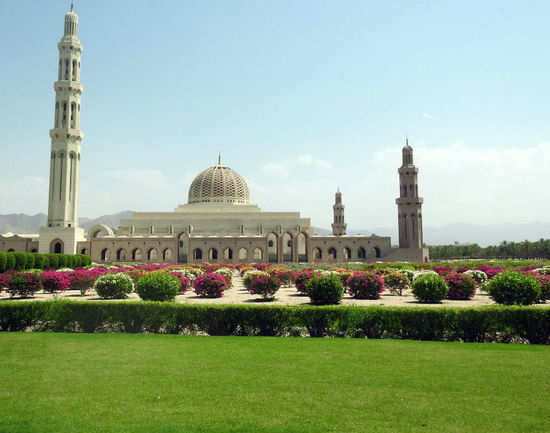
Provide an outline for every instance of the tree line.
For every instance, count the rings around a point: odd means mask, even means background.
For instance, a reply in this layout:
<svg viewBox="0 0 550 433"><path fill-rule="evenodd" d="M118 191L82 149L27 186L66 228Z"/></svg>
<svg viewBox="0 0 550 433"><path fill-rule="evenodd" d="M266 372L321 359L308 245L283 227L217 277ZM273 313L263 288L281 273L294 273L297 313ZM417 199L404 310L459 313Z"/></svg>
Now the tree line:
<svg viewBox="0 0 550 433"><path fill-rule="evenodd" d="M526 240L519 242L510 242L504 241L496 246L481 247L477 244L459 245L460 244L450 245L444 245L428 246L431 260L448 259L478 258L480 259L503 258L523 259L534 258L545 258L550 259L550 239L542 239L532 242Z"/></svg>

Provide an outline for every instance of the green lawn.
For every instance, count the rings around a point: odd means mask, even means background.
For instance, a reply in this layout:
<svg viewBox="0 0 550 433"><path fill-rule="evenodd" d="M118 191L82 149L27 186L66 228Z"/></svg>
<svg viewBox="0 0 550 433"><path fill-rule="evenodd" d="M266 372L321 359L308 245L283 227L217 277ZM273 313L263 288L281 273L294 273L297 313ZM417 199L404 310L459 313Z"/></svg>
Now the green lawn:
<svg viewBox="0 0 550 433"><path fill-rule="evenodd" d="M149 433L190 432L343 432L550 432L550 348L544 346L448 343L377 340L239 337L191 337L164 335L18 333L1 333L0 338L0 432L56 432L145 432Z"/></svg>

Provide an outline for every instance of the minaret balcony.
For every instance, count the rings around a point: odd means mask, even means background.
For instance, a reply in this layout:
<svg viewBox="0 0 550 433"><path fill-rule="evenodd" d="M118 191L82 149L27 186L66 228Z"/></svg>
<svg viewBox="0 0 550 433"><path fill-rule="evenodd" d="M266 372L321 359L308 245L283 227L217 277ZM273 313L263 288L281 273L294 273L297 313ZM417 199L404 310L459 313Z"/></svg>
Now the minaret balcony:
<svg viewBox="0 0 550 433"><path fill-rule="evenodd" d="M396 199L396 204L399 205L422 205L423 203L423 198L421 197L400 197Z"/></svg>
<svg viewBox="0 0 550 433"><path fill-rule="evenodd" d="M50 137L53 139L63 139L70 138L78 140L83 140L84 135L79 129L67 128L55 128L50 130Z"/></svg>

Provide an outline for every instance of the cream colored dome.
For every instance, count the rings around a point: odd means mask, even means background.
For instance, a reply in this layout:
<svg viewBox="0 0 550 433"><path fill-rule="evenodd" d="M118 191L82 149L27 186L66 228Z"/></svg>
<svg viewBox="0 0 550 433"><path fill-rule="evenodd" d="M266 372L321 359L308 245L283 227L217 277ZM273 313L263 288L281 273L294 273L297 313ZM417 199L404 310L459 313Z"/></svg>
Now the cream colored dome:
<svg viewBox="0 0 550 433"><path fill-rule="evenodd" d="M249 190L246 181L240 175L230 168L224 165L219 160L217 165L211 167L201 172L194 180L191 185L189 190L188 201L189 204L199 203L240 204L249 204Z"/></svg>

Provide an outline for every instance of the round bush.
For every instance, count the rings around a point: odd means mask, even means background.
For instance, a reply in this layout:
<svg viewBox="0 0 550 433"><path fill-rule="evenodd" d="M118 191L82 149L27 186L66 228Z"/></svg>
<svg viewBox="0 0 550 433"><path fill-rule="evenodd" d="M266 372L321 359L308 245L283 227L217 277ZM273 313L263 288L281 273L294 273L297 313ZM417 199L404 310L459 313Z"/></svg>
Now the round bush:
<svg viewBox="0 0 550 433"><path fill-rule="evenodd" d="M364 272L357 272L348 278L347 283L348 290L351 295L352 296L357 299L379 299L381 293L384 289L384 280L376 274Z"/></svg>
<svg viewBox="0 0 550 433"><path fill-rule="evenodd" d="M222 297L227 287L227 283L225 278L221 274L211 273L206 273L197 276L193 282L194 292L199 296L204 297L215 298Z"/></svg>
<svg viewBox="0 0 550 433"><path fill-rule="evenodd" d="M136 291L141 299L155 301L173 301L180 290L181 280L176 276L162 272L151 272L139 279L136 285Z"/></svg>
<svg viewBox="0 0 550 433"><path fill-rule="evenodd" d="M89 289L93 286L95 281L99 276L96 272L88 270L82 269L78 269L69 274L70 283L70 287L74 289L78 289L83 297Z"/></svg>
<svg viewBox="0 0 550 433"><path fill-rule="evenodd" d="M121 273L114 274L106 274L98 277L94 284L94 288L99 297L106 299L125 299L129 293L133 292L133 284L132 280L128 275Z"/></svg>
<svg viewBox="0 0 550 433"><path fill-rule="evenodd" d="M250 294L261 295L264 299L268 299L273 300L275 294L279 289L281 285L281 281L276 277L268 274L267 276L256 276L250 280L248 290Z"/></svg>
<svg viewBox="0 0 550 433"><path fill-rule="evenodd" d="M321 271L316 271L312 269L304 269L303 271L296 274L295 285L298 292L304 295L307 295L307 282L312 279L315 275L319 275Z"/></svg>
<svg viewBox="0 0 550 433"><path fill-rule="evenodd" d="M51 293L54 293L60 291L64 291L68 289L70 285L70 281L67 274L61 272L49 271L45 271L40 274L39 278L42 284L44 291Z"/></svg>
<svg viewBox="0 0 550 433"><path fill-rule="evenodd" d="M338 304L342 299L344 291L344 287L339 276L336 274L330 274L326 275L316 275L309 279L306 284L306 288L307 294L310 298L313 304Z"/></svg>
<svg viewBox="0 0 550 433"><path fill-rule="evenodd" d="M471 269L473 270L466 270L463 274L469 275L475 280L478 285L484 285L488 280L487 274L484 272L480 270L475 270Z"/></svg>
<svg viewBox="0 0 550 433"><path fill-rule="evenodd" d="M468 300L472 299L475 294L476 288L476 283L472 276L464 273L450 272L443 277L449 288L447 298L453 300Z"/></svg>
<svg viewBox="0 0 550 433"><path fill-rule="evenodd" d="M442 277L435 273L427 273L422 275L417 276L414 281L412 287L413 294L417 299L419 301L425 303L438 303L447 297L448 287Z"/></svg>
<svg viewBox="0 0 550 433"><path fill-rule="evenodd" d="M541 297L541 284L531 275L526 275L520 272L504 271L494 276L489 282L487 286L487 290L491 298L497 303L510 305L514 304L521 305L529 305L534 303Z"/></svg>
<svg viewBox="0 0 550 433"><path fill-rule="evenodd" d="M409 277L405 273L397 271L391 271L384 275L383 278L385 286L387 287L392 294L401 296L404 290L410 289L410 281Z"/></svg>
<svg viewBox="0 0 550 433"><path fill-rule="evenodd" d="M19 272L15 272L7 275L3 282L12 297L18 295L22 297L34 296L37 291L41 290L42 286L39 277L35 273Z"/></svg>

